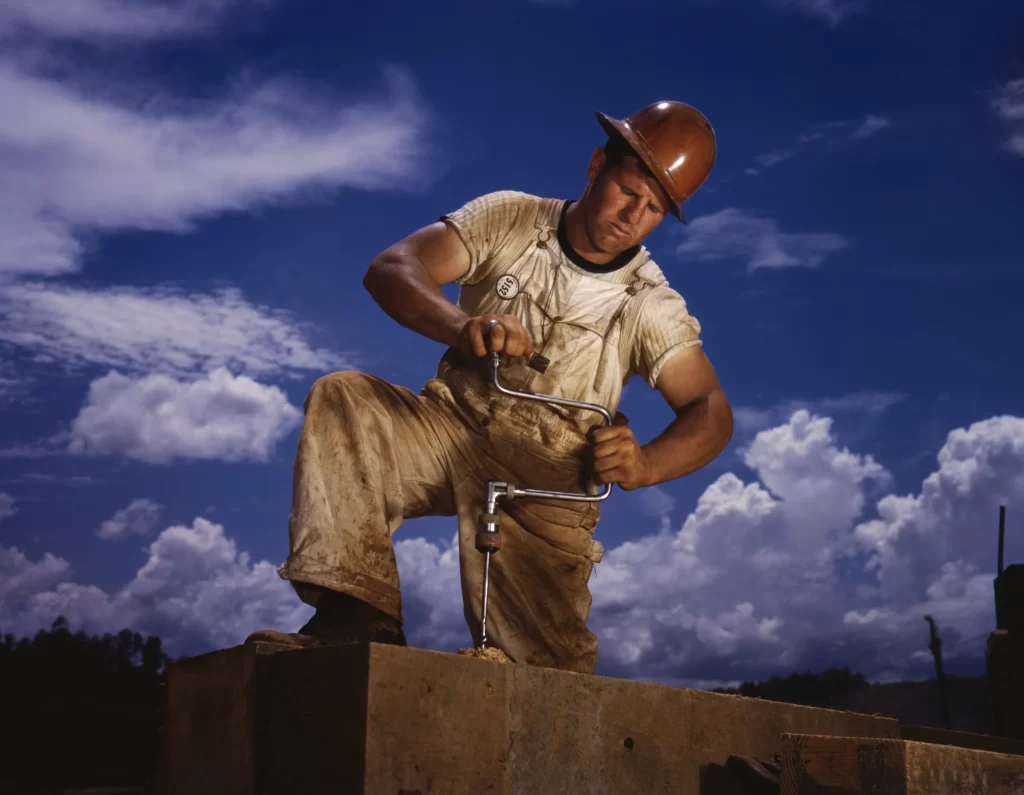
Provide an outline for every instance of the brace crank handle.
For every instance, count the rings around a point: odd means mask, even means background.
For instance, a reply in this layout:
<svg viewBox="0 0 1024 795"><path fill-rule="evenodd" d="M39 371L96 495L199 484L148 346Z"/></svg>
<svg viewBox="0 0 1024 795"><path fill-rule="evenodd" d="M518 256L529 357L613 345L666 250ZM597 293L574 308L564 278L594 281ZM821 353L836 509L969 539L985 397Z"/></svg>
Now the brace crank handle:
<svg viewBox="0 0 1024 795"><path fill-rule="evenodd" d="M545 373L550 362L547 358L535 352L530 357L527 363L529 367L542 374ZM501 323L492 319L485 324L483 331L485 346L489 348L490 332ZM489 353L490 360L492 369L499 367L501 362L501 353Z"/></svg>

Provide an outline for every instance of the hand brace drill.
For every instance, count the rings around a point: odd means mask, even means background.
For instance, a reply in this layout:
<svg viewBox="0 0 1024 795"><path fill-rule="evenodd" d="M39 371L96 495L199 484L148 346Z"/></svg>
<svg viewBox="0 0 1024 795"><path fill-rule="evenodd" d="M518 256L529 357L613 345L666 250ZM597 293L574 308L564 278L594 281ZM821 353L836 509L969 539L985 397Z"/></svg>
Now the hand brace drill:
<svg viewBox="0 0 1024 795"><path fill-rule="evenodd" d="M596 495L523 488L501 481L488 481L485 488L485 511L480 515L476 540L476 548L485 555L482 601L481 636L480 649L486 648L487 638L487 616L490 560L492 555L501 548L500 521L497 509L498 499L510 500L532 498L585 502L597 502L605 500L611 494L612 486L608 483ZM530 393L510 389L501 384L499 376L501 357L500 353L491 353L489 362L491 383L500 393L519 398L592 411L600 413L606 426L613 424L613 417L603 406L549 395ZM536 354L531 361L531 366L543 373L547 368L547 360ZM493 319L485 326L485 339L489 338L490 331L499 323Z"/></svg>

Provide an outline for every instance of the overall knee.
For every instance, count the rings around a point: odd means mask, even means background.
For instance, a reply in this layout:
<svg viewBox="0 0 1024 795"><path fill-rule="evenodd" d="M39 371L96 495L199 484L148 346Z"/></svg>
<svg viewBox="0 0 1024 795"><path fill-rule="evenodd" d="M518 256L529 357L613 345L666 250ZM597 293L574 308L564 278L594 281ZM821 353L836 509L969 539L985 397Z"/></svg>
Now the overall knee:
<svg viewBox="0 0 1024 795"><path fill-rule="evenodd" d="M337 371L320 377L314 383L307 394L304 404L305 409L308 413L310 406L325 402L334 403L346 396L361 392L367 388L367 376L363 373L356 371Z"/></svg>

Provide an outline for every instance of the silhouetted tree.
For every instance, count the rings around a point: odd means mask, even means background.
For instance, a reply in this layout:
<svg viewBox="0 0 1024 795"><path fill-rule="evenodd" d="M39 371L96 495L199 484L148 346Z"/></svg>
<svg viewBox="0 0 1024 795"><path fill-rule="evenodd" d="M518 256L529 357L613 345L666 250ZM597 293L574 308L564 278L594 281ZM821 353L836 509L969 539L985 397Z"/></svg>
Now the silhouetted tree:
<svg viewBox="0 0 1024 795"><path fill-rule="evenodd" d="M784 678L776 676L764 681L742 683L739 688L718 688L715 692L733 694L807 706L824 707L835 706L843 697L856 690L870 685L862 674L852 673L847 668L839 669L833 668L820 673L805 672L792 674Z"/></svg>
<svg viewBox="0 0 1024 795"><path fill-rule="evenodd" d="M92 637L81 631L73 634L68 620L61 615L48 630L39 630L32 639L5 634L0 649L0 702L3 706L3 750L7 761L0 769L0 791L30 791L29 786L73 786L146 784L156 771L161 727L165 713L165 678L169 659L158 636L145 637L129 629Z"/></svg>

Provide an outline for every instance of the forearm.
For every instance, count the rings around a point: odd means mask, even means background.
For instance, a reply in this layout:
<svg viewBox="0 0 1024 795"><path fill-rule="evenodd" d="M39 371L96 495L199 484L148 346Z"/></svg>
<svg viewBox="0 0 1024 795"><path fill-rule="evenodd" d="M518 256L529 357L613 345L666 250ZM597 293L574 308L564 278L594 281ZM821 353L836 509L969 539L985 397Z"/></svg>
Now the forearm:
<svg viewBox="0 0 1024 795"><path fill-rule="evenodd" d="M399 324L433 340L451 346L456 346L460 330L470 316L447 298L422 264L412 255L387 254L375 259L363 280L364 286L382 309Z"/></svg>
<svg viewBox="0 0 1024 795"><path fill-rule="evenodd" d="M721 452L732 437L733 427L732 411L723 391L715 390L706 397L689 404L678 411L676 419L656 438L642 447L647 471L644 485L657 485L689 474L708 464Z"/></svg>

